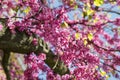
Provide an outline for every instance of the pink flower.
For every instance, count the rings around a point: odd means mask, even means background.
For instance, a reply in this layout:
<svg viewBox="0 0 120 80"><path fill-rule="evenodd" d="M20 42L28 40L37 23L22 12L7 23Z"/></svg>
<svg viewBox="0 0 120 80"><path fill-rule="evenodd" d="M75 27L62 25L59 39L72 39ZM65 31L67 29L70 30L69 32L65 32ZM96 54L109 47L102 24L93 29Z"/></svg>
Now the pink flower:
<svg viewBox="0 0 120 80"><path fill-rule="evenodd" d="M44 60L46 59L46 54L42 53L39 55L39 59Z"/></svg>
<svg viewBox="0 0 120 80"><path fill-rule="evenodd" d="M35 46L36 45L38 44L38 41L35 37L32 42Z"/></svg>
<svg viewBox="0 0 120 80"><path fill-rule="evenodd" d="M115 21L115 25L120 26L120 18L117 18Z"/></svg>
<svg viewBox="0 0 120 80"><path fill-rule="evenodd" d="M3 27L0 23L0 32L3 28Z"/></svg>
<svg viewBox="0 0 120 80"><path fill-rule="evenodd" d="M39 74L40 73L33 73L33 77L37 78Z"/></svg>

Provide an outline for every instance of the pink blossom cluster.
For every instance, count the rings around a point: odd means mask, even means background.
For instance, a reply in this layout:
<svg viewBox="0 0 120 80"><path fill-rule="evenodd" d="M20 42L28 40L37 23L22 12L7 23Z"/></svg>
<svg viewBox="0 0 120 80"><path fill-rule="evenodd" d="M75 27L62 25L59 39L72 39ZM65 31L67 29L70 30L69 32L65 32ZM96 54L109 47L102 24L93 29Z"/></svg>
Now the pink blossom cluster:
<svg viewBox="0 0 120 80"><path fill-rule="evenodd" d="M24 74L25 76L25 80L31 80L35 79L38 80L39 72L39 70L42 70L43 72L47 72L47 79L50 80L68 80L73 76L74 76L76 80L97 80L101 78L102 77L99 73L100 70L98 70L94 67L98 66L103 68L106 72L115 69L116 65L120 65L119 58L120 60L119 56L115 56L116 52L112 52L115 51L120 51L120 50L117 49L120 49L119 45L116 46L120 39L119 36L119 32L118 27L114 27L120 25L120 18L115 18L117 19L112 20L105 14L107 13L98 13L104 11L106 11L102 8L94 5L94 0L92 0L90 3L89 0L81 1L83 2L81 5L77 4L78 3L73 0L62 0L63 4L64 5L57 7L59 8L52 8L52 9L48 6L47 5L47 0L46 3L42 0L12 0L6 0L1 2L2 5L5 5L4 7L2 6L2 8L0 12L4 17L8 19L8 24L7 24L10 30L15 33L15 30L18 30L22 32L26 32L29 36L34 35L36 35L41 38L45 41L49 43L54 53L54 55L58 55L60 56L60 60L64 62L66 66L70 68L70 72L71 73L61 76L59 74L55 74L54 71L47 66L46 65L44 61L48 58L42 53L41 52L39 56L36 56L33 51L30 55L25 56L25 63L27 64L27 68ZM84 16L78 20L71 20L68 14L74 9L76 5L80 11L84 13ZM88 7L94 12L92 13L88 10L86 13L89 12L89 15L85 15L85 6L83 4L86 3ZM109 35L105 30L106 28L111 30L112 34L113 35ZM11 8L12 9L18 10L12 14L11 15L10 13ZM37 45L37 40L33 38L33 45ZM109 68L104 67L106 63L113 67ZM107 24L111 24L115 26L111 27L107 28L109 26L111 26ZM103 60L103 62L107 62L102 64L99 60ZM114 60L108 61L109 57L113 59ZM106 0L105 0L104 3L110 2ZM5 14L2 12L6 12L10 14L6 14ZM2 26L0 26L0 30L2 30Z"/></svg>
<svg viewBox="0 0 120 80"><path fill-rule="evenodd" d="M50 69L45 65L44 61L46 58L45 54L43 54L43 53L38 56L37 56L33 53L30 54L32 55L26 55L25 58L25 63L27 66L27 68L24 73L25 77L25 80L31 80L35 79L38 80L39 72L40 69L44 71L44 72Z"/></svg>

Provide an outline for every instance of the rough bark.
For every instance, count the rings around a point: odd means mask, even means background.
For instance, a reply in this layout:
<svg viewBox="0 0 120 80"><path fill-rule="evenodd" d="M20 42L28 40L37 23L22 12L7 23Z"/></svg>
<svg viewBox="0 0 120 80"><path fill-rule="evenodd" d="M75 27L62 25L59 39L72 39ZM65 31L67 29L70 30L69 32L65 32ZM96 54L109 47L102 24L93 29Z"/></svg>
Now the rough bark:
<svg viewBox="0 0 120 80"><path fill-rule="evenodd" d="M14 52L22 54L29 54L31 52L35 52L37 54L41 53L45 53L47 57L47 59L45 60L46 64L52 69L55 65L57 66L55 67L53 71L56 73L60 74L61 75L62 75L69 72L67 67L63 64L63 62L59 60L57 63L57 65L56 65L56 61L55 59L59 56L55 55L54 54L48 47L48 46L45 41L44 42L41 38L37 38L38 42L38 44L37 45L33 45L32 42L32 41L34 37L35 36L30 36L24 32L20 32L16 30L16 33L15 34L11 33L9 29L5 27L4 27L2 31L0 31L0 50L1 48L4 52L4 55L3 59L2 64L4 68L5 73L6 73L7 76L8 80L10 80L9 78L9 74L7 74L6 72L8 72L8 69L7 71L6 66L8 65L8 62L9 58L4 58L5 57L9 57L8 53L10 52Z"/></svg>

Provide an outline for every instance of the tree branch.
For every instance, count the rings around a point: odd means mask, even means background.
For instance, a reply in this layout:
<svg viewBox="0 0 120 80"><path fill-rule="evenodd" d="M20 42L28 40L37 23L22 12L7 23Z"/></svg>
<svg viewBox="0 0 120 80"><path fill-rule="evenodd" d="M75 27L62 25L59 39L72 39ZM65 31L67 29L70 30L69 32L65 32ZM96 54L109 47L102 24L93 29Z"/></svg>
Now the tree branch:
<svg viewBox="0 0 120 80"><path fill-rule="evenodd" d="M115 11L111 10L101 10L103 11L113 13L120 15L120 12Z"/></svg>
<svg viewBox="0 0 120 80"><path fill-rule="evenodd" d="M120 73L120 70L119 70L112 66L103 62L100 62L104 65L107 66Z"/></svg>
<svg viewBox="0 0 120 80"><path fill-rule="evenodd" d="M47 57L47 59L45 61L48 66L52 69L56 63L56 61L54 59L58 56L54 55L54 54L48 47L48 46L41 38L37 38L38 42L38 43L39 44L35 45L32 44L33 38L35 38L34 36L30 36L28 35L24 32L20 32L16 30L16 34L12 34L9 29L5 29L4 34L3 33L0 37L0 49L11 52L21 53L22 54L28 54L32 52L35 52L36 54L41 53L45 53ZM63 62L59 60L57 63L58 63L55 68L54 71L56 73L57 73L61 75L65 74L69 72L68 68L64 65L63 66Z"/></svg>
<svg viewBox="0 0 120 80"><path fill-rule="evenodd" d="M5 51L4 49L4 52L2 60L2 64L4 71L6 75L7 80L11 80L10 77L9 68L8 70L8 65L9 61L10 53L9 51Z"/></svg>
<svg viewBox="0 0 120 80"><path fill-rule="evenodd" d="M103 47L99 46L92 41L87 41L91 44L92 44L98 48L103 49L105 51L114 51L112 52L116 51L120 52L120 50L118 49L107 49Z"/></svg>

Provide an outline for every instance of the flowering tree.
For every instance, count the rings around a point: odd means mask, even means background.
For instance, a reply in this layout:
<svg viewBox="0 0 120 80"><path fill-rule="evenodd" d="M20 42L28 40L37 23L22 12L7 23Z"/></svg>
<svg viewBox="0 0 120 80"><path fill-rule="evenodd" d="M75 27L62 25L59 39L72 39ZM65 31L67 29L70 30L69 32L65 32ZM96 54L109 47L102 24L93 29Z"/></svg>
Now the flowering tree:
<svg viewBox="0 0 120 80"><path fill-rule="evenodd" d="M120 2L119 0L0 0L0 49L4 50L4 55L2 60L2 64L5 72L7 76L7 80L14 79L14 77L11 77L8 69L7 69L10 52L15 52L25 54L25 64L28 66L24 72L24 80L42 80L39 76L40 72L44 72L47 80L105 80L109 79L111 73L115 77L120 79L119 75L120 69L119 71L120 61L120 27L119 29L120 23L120 14L119 10ZM55 5L55 3L59 3L59 5Z"/></svg>

